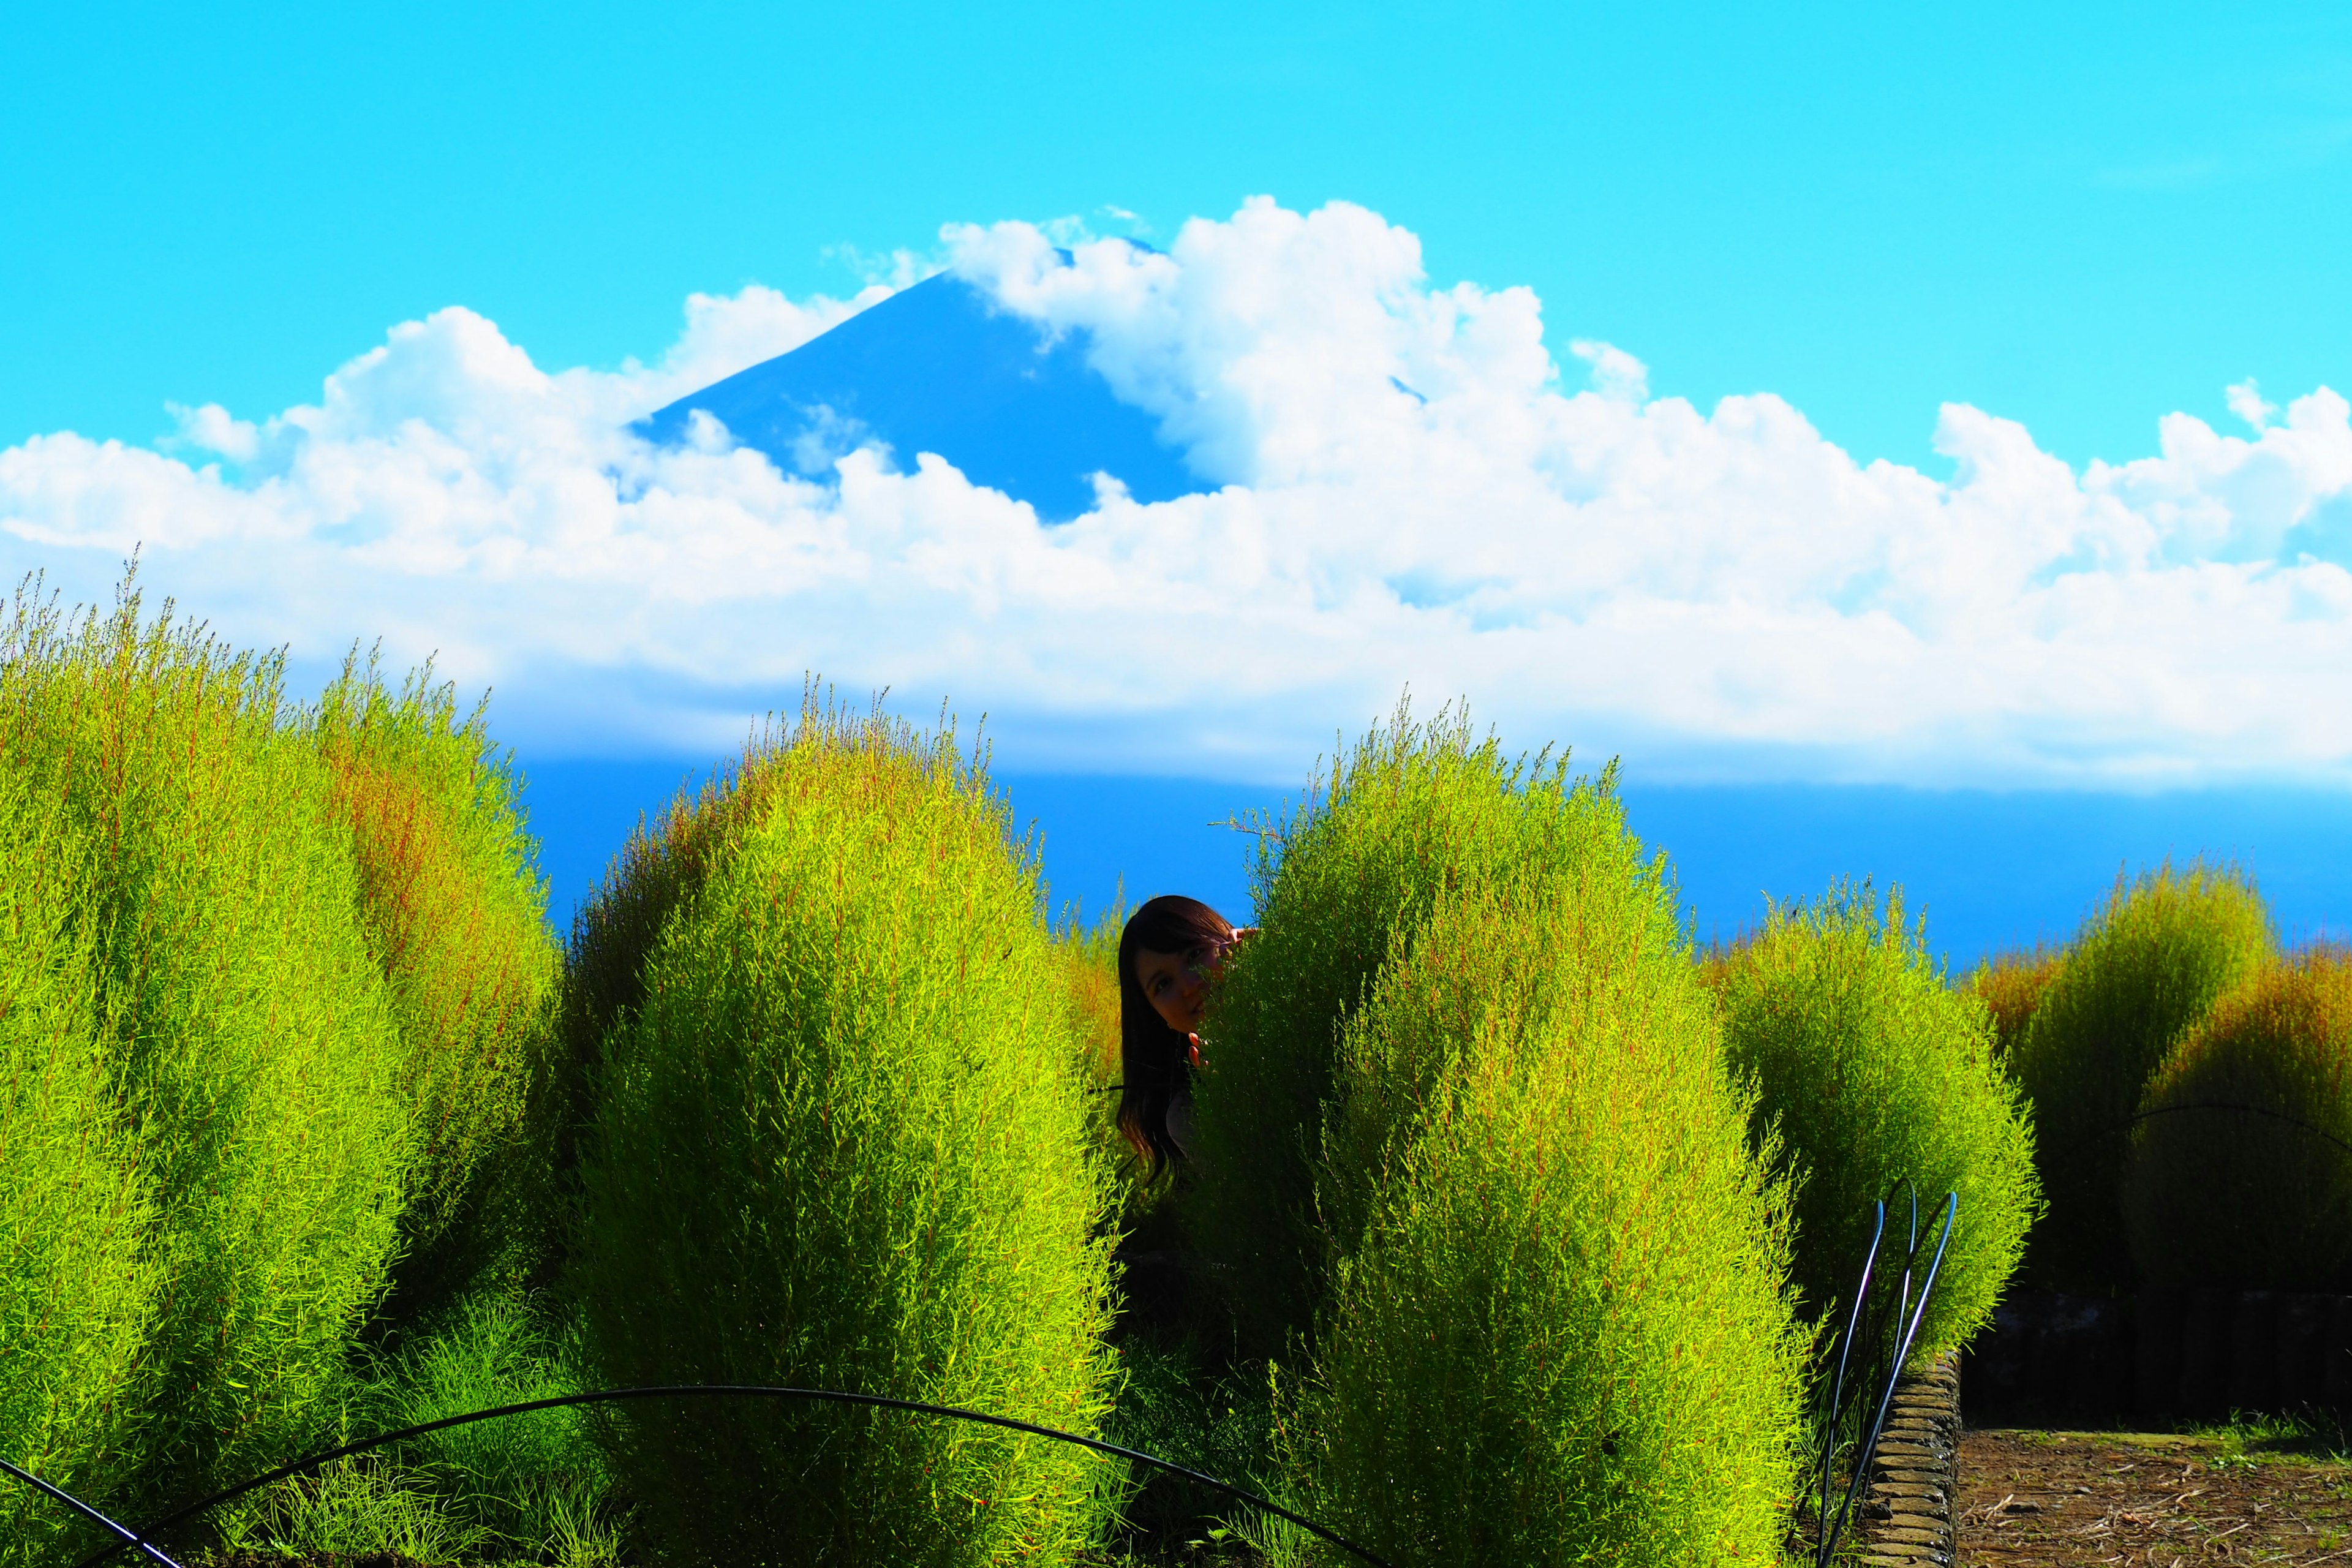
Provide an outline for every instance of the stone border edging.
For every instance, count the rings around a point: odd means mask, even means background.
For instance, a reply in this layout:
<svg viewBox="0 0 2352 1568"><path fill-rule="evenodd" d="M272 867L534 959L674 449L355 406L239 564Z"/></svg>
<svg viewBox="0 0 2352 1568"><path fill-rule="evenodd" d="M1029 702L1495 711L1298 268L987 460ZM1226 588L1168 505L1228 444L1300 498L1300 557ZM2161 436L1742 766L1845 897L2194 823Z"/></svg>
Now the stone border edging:
<svg viewBox="0 0 2352 1568"><path fill-rule="evenodd" d="M1958 1493L1957 1465L1960 1429L1958 1356L1948 1352L1922 1372L1899 1380L1872 1468L1870 1488L1861 1504L1858 1533L1862 1562L1869 1568L1950 1568L1956 1560Z"/></svg>

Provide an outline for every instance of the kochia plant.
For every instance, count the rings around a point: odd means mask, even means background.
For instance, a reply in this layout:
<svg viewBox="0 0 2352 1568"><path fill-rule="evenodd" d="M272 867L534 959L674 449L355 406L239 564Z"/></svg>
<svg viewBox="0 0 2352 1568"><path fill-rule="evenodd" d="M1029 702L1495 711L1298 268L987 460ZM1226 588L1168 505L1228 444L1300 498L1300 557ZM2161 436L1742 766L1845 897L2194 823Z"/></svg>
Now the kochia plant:
<svg viewBox="0 0 2352 1568"><path fill-rule="evenodd" d="M2011 1054L2010 1069L2031 1100L2048 1215L2035 1230L2029 1266L2047 1282L2098 1290L2129 1284L2130 1266L2119 1195L2132 1121L2148 1079L2180 1037L2201 1021L2219 998L2270 963L2276 948L2267 909L2249 880L2236 872L2195 863L2183 871L2165 866L2116 889L2074 944Z"/></svg>
<svg viewBox="0 0 2352 1568"><path fill-rule="evenodd" d="M1007 811L946 733L926 738L877 716L861 721L809 702L792 730L751 750L734 780L668 818L676 842L641 845L582 931L624 932L615 905L645 914L638 982L606 986L611 1020L593 1077L598 1114L583 1168L583 1214L572 1278L600 1377L614 1383L752 1382L824 1386L960 1405L1088 1433L1108 1405L1108 1244L1093 1230L1108 1200L1104 1166L1089 1154L1066 961L1039 919L1034 865L1008 837ZM1101 1462L1046 1440L891 1412L741 1405L673 1412L638 1405L609 1429L621 1473L673 1549L695 1560L735 1563L1066 1562L1100 1525Z"/></svg>
<svg viewBox="0 0 2352 1568"><path fill-rule="evenodd" d="M1341 1032L1384 965L1403 955L1432 908L1451 889L1504 874L1518 857L1529 820L1520 803L1523 790L1541 789L1549 800L1567 792L1564 763L1507 761L1493 740L1475 740L1463 713L1447 710L1423 726L1404 707L1335 763L1305 809L1261 838L1255 892L1262 929L1228 964L1206 1040L1208 1070L1196 1080L1200 1186L1191 1204L1196 1245L1227 1266L1244 1347L1261 1356L1282 1354L1290 1337L1311 1333L1333 1247L1327 1225L1335 1208L1362 1207L1361 1183L1350 1182L1347 1195L1318 1190L1317 1179Z"/></svg>
<svg viewBox="0 0 2352 1568"><path fill-rule="evenodd" d="M2008 952L1979 962L1962 987L1988 1008L1994 1026L1994 1061L2006 1072L2011 1056L2048 990L2064 963L2065 951L2050 945L2038 945L2032 949Z"/></svg>
<svg viewBox="0 0 2352 1568"><path fill-rule="evenodd" d="M1665 890L1628 839L1583 859L1535 869L1523 882L1447 897L1350 1023L1341 1049L1341 1104L1329 1156L1368 1177L1360 1233L1337 1258L1312 1379L1284 1438L1306 1495L1395 1561L1430 1563L1688 1564L1773 1560L1799 1448L1803 1345L1785 1294L1785 1199L1746 1148L1745 1103L1722 1069L1710 1003L1698 988Z"/></svg>
<svg viewBox="0 0 2352 1568"><path fill-rule="evenodd" d="M414 1184L403 1209L398 1311L429 1314L486 1275L512 1279L538 1263L550 1237L549 1128L526 1114L551 1088L549 1043L561 951L546 923L546 892L523 822L510 759L488 739L480 710L460 721L452 687L433 681L429 666L392 690L373 660L352 658L301 725L326 766L336 808L349 826L359 879L360 917L389 988L404 1047L404 1094L414 1108L420 1145Z"/></svg>
<svg viewBox="0 0 2352 1568"><path fill-rule="evenodd" d="M127 584L113 613L68 622L32 593L20 593L0 656L0 769L71 848L69 884L47 887L64 951L86 951L90 984L68 984L102 1064L119 1157L131 1162L130 1189L145 1206L138 1258L159 1283L127 1392L119 1475L143 1471L145 1492L174 1491L278 1456L309 1435L356 1321L381 1291L411 1164L412 1128L399 1089L402 1048L384 983L360 928L351 842L316 753L285 735L278 662L232 654L196 628L144 620Z"/></svg>
<svg viewBox="0 0 2352 1568"><path fill-rule="evenodd" d="M1796 1278L1808 1316L1847 1310L1871 1234L1871 1204L1911 1183L1931 1249L1946 1194L1960 1196L1953 1235L1916 1350L1924 1356L1962 1343L1989 1319L2041 1207L2031 1132L2018 1093L1994 1066L1994 1021L1976 996L1950 989L1916 928L1906 926L1899 893L1881 903L1865 886L1835 888L1819 902L1773 909L1762 931L1730 958L1719 985L1730 1063L1759 1089L1754 1120L1759 1143L1775 1133L1797 1188ZM1901 1255L1910 1217L1907 1200L1890 1206L1884 1261Z"/></svg>
<svg viewBox="0 0 2352 1568"><path fill-rule="evenodd" d="M2134 1257L2147 1280L2160 1285L2340 1293L2352 1289L2352 954L2325 947L2270 969L2230 994L2177 1046L2147 1085L2134 1132L2123 1201Z"/></svg>
<svg viewBox="0 0 2352 1568"><path fill-rule="evenodd" d="M1294 1328L1302 1298L1313 1314L1312 1365L1281 1421L1279 1441L1297 1489L1332 1520L1400 1562L1696 1563L1772 1554L1794 1461L1802 1348L1784 1290L1788 1225L1781 1193L1747 1149L1747 1104L1725 1071L1712 1005L1698 984L1664 868L1627 835L1609 780L1579 784L1557 763L1509 763L1452 715L1423 728L1402 713L1345 760L1323 801L1289 824L1262 892L1263 931L1231 962L1214 1026L1201 1123L1224 1127L1204 1159L1213 1191L1273 1175L1309 1184L1308 1202L1257 1233L1259 1252L1289 1270L1281 1294L1260 1294L1259 1322ZM1249 1104L1255 1085L1289 1083L1302 1121L1281 1129ZM1231 1196L1203 1215L1206 1224L1241 1212Z"/></svg>
<svg viewBox="0 0 2352 1568"><path fill-rule="evenodd" d="M88 938L68 924L82 887L81 847L13 772L0 772L0 1455L78 1494L110 1497L128 1480L122 1440L134 1413L131 1383L154 1304L158 1270L141 1245L155 1220L111 1095ZM32 1564L58 1552L74 1521L51 1500L12 1480L0 1487L0 1564Z"/></svg>

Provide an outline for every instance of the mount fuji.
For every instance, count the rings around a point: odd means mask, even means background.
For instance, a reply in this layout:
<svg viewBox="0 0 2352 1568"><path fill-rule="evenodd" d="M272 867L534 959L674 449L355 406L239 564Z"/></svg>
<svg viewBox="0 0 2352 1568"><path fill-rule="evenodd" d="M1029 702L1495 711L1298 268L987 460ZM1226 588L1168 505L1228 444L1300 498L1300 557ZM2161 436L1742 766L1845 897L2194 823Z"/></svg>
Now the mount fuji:
<svg viewBox="0 0 2352 1568"><path fill-rule="evenodd" d="M1044 522L1067 522L1096 505L1095 474L1108 474L1139 502L1160 501L1216 488L1192 473L1181 453L1160 441L1150 415L1117 398L1106 378L1087 363L1088 336L1081 329L1056 336L996 306L986 294L961 278L944 272L905 289L799 347L671 403L642 421L640 431L659 443L682 442L695 411L716 419L739 444L765 453L784 471L821 477L841 455L870 441L887 445L905 469L920 452L936 453L979 484L1031 504Z"/></svg>

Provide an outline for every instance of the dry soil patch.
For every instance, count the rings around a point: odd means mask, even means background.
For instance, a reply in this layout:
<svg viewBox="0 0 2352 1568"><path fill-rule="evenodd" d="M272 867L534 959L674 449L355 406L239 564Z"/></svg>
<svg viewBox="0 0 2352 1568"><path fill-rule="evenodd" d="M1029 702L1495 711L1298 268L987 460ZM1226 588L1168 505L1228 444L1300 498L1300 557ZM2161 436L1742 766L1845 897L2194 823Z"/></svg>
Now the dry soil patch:
<svg viewBox="0 0 2352 1568"><path fill-rule="evenodd" d="M2280 1564L2301 1568L2327 1562L2352 1567L2352 1465L2295 1455L2233 1453L2218 1440L2201 1437L1972 1429L1963 1434L1958 1458L1958 1561L1963 1568L2041 1568L2099 1563L2126 1568L2186 1568L2212 1563Z"/></svg>

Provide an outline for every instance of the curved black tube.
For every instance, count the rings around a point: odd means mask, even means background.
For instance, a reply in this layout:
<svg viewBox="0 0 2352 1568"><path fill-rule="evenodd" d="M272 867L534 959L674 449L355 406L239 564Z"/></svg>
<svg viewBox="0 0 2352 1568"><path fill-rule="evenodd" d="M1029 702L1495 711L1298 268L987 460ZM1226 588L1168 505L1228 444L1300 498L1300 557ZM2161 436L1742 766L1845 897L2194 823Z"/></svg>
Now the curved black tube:
<svg viewBox="0 0 2352 1568"><path fill-rule="evenodd" d="M1832 1468L1839 1424L1844 1403L1844 1384L1853 1348L1862 1329L1871 1280L1885 1232L1886 1203L1883 1199L1875 1203L1874 1230L1863 1266L1827 1405L1822 1446L1819 1513L1822 1533L1815 1568L1825 1568L1839 1533L1829 1527L1828 1504L1833 1486ZM1843 1528L1843 1513L1838 1530Z"/></svg>
<svg viewBox="0 0 2352 1568"><path fill-rule="evenodd" d="M133 1544L164 1568L180 1568L177 1563L149 1541L58 1487L5 1459L0 1459L0 1470L27 1484L45 1494L58 1500L121 1538L114 1552Z"/></svg>
<svg viewBox="0 0 2352 1568"><path fill-rule="evenodd" d="M2334 1144L2348 1152L2352 1152L2352 1143L2301 1118L2265 1107L2223 1102L2197 1101L2158 1107L2137 1112L2122 1125L2126 1131L2152 1117L2194 1110L2234 1111L2263 1117L2298 1128Z"/></svg>
<svg viewBox="0 0 2352 1568"><path fill-rule="evenodd" d="M1819 1536L1814 1555L1816 1568L1822 1568L1831 1561L1873 1459L1898 1383L1938 1279L1957 1217L1958 1193L1947 1194L1941 1235L1913 1300L1913 1287L1920 1258L1919 1193L1908 1177L1898 1179L1873 1206L1873 1230L1838 1357L1837 1373L1822 1415ZM1873 1384L1855 1387L1858 1428L1848 1486L1832 1516L1833 1458L1848 1398L1844 1386L1857 1342L1878 1346L1889 1327L1894 1331L1884 1385L1872 1407ZM1867 1306L1871 1283L1885 1237L1887 1209L1899 1193L1910 1199L1906 1245L1896 1297L1876 1310ZM1878 1363L1874 1361L1867 1376L1876 1379Z"/></svg>
<svg viewBox="0 0 2352 1568"><path fill-rule="evenodd" d="M1859 1447L1846 1493L1840 1512L1837 1531L1842 1533L1854 1500L1866 1479L1866 1473L1887 1417L1897 1384L1929 1302L1950 1239L1957 1215L1958 1194L1948 1193L1941 1235L1934 1256L1921 1283L1920 1293L1892 1355L1888 1375L1874 1415ZM1906 1267L1906 1293L1907 1298L1909 1272L1917 1257L1917 1243L1915 1189L1912 1251ZM1904 1322L1898 1311L1896 1325Z"/></svg>
<svg viewBox="0 0 2352 1568"><path fill-rule="evenodd" d="M923 1402L830 1390L757 1385L656 1385L563 1395L505 1405L417 1425L341 1446L276 1468L176 1510L135 1536L123 1531L126 1539L85 1559L79 1568L94 1568L131 1544L149 1548L148 1539L234 1498L340 1459L415 1436L478 1421L545 1409L648 1399L691 1397L756 1397L790 1399L887 1409L950 1417L1037 1436L1151 1466L1185 1478L1283 1519L1378 1568L1395 1568L1386 1560L1328 1529L1266 1499L1204 1473L1135 1449L1013 1418Z"/></svg>

